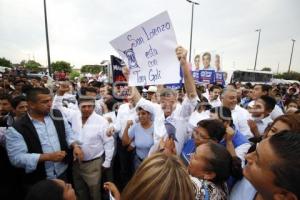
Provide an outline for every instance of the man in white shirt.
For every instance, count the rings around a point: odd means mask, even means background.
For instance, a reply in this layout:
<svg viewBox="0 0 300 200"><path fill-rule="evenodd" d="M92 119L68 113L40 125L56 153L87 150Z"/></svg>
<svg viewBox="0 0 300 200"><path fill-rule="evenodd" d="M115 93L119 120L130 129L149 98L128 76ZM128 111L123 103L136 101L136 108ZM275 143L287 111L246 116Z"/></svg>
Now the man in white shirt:
<svg viewBox="0 0 300 200"><path fill-rule="evenodd" d="M270 86L269 86L265 84L257 84L254 86L252 98L254 100L252 101L248 104L248 107L253 107L256 100L262 96L270 94L269 93ZM274 120L278 117L284 114L280 107L277 105L275 105L275 106L271 113L270 114L271 119Z"/></svg>
<svg viewBox="0 0 300 200"><path fill-rule="evenodd" d="M222 105L222 104L219 97L221 92L221 88L218 86L215 85L209 88L209 99L208 99L210 104L211 104L212 107L218 107Z"/></svg>
<svg viewBox="0 0 300 200"><path fill-rule="evenodd" d="M75 111L62 107L60 100L61 96L56 96L56 100L53 104L53 107L61 110L66 115L67 115L73 131L78 135L82 144L80 145L84 155L83 161L79 163L75 163L73 166L73 176L75 189L79 199L90 199L95 200L101 199L101 180L102 168L106 169L110 167L114 149L114 140L112 136L107 136L108 122L105 118L95 113L95 97L81 96L79 99L79 107L80 111Z"/></svg>
<svg viewBox="0 0 300 200"><path fill-rule="evenodd" d="M265 131L269 124L273 122L273 121L270 116L270 114L274 108L276 104L276 100L273 98L269 96L262 96L256 100L253 109L252 108L250 112L251 112L252 116L253 119L248 121L250 128L255 137L258 137L263 135Z"/></svg>
<svg viewBox="0 0 300 200"><path fill-rule="evenodd" d="M244 109L237 105L237 92L235 89L231 88L229 88L224 89L221 95L222 106L227 107L230 109L231 109L233 122L236 129L238 130L248 139L252 137L253 137L253 135L248 124L248 120L250 119L250 115L248 111Z"/></svg>

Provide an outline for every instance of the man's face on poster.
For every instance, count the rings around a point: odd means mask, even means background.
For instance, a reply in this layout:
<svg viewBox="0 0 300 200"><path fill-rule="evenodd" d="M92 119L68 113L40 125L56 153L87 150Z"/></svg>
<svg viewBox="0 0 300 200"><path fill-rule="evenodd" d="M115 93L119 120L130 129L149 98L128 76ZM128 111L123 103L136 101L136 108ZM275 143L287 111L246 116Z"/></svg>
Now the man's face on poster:
<svg viewBox="0 0 300 200"><path fill-rule="evenodd" d="M195 65L195 66L199 67L200 65L200 57L195 57L194 61Z"/></svg>
<svg viewBox="0 0 300 200"><path fill-rule="evenodd" d="M204 57L203 55L203 63L204 67L209 67L210 65L211 59L209 55L205 55Z"/></svg>
<svg viewBox="0 0 300 200"><path fill-rule="evenodd" d="M220 69L220 57L218 56L216 56L215 61L215 67L218 69Z"/></svg>

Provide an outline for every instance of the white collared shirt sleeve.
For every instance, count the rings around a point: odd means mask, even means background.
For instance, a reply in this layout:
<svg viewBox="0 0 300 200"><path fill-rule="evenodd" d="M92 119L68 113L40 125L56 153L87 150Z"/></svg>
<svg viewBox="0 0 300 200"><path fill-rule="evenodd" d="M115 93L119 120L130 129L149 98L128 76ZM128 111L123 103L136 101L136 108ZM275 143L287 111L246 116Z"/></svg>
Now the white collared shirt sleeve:
<svg viewBox="0 0 300 200"><path fill-rule="evenodd" d="M251 117L248 111L242 108L237 105L235 109L232 112L233 123L234 123L236 129L238 130L248 139L252 137L253 137L253 135L248 124L248 121Z"/></svg>
<svg viewBox="0 0 300 200"><path fill-rule="evenodd" d="M276 104L273 110L270 114L271 119L274 120L278 117L284 114L281 108L277 105Z"/></svg>
<svg viewBox="0 0 300 200"><path fill-rule="evenodd" d="M61 96L55 95L55 97L53 99L52 105L52 109L56 109L61 111L61 112L67 120L67 121L71 121L72 118L77 111L77 110L72 109L64 107L62 102L64 97L65 96Z"/></svg>
<svg viewBox="0 0 300 200"><path fill-rule="evenodd" d="M238 157L241 159L242 163L242 167L246 166L245 165L245 157L248 151L251 146L251 144L249 143L245 143L235 148L235 151Z"/></svg>
<svg viewBox="0 0 300 200"><path fill-rule="evenodd" d="M116 123L110 124L111 125L109 126L114 128L114 132L116 133L120 131L121 129L121 121L122 107L123 109L122 105L121 105L118 110L118 112L115 122Z"/></svg>
<svg viewBox="0 0 300 200"><path fill-rule="evenodd" d="M101 131L101 137L103 141L103 145L105 154L105 159L102 165L103 167L108 168L111 166L111 162L112 160L115 147L114 146L114 140L113 136L107 136L106 132L109 126L108 122L105 120L107 122L104 122L103 129Z"/></svg>
<svg viewBox="0 0 300 200"><path fill-rule="evenodd" d="M198 103L199 99L198 97L197 97L190 99L186 97L185 97L182 103L181 112L180 111L180 116L182 119L186 119L187 122L189 118L194 111Z"/></svg>

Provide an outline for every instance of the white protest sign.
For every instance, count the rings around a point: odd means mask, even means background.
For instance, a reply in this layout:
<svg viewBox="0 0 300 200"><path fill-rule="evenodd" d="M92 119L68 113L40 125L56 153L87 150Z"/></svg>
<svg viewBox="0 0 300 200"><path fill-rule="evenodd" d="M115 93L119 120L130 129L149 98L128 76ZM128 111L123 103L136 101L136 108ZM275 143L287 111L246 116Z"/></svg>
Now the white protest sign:
<svg viewBox="0 0 300 200"><path fill-rule="evenodd" d="M126 63L130 70L129 77L129 86L159 85L158 84L178 83L180 79L180 69L178 60L175 53L175 49L177 45L175 33L171 21L167 12L165 11L122 35L110 42L110 43Z"/></svg>

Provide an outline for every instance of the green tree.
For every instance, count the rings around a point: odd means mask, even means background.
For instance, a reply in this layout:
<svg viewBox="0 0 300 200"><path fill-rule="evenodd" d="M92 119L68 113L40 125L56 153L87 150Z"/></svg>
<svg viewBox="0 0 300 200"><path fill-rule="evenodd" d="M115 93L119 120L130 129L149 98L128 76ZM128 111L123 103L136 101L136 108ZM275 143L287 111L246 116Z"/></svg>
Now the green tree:
<svg viewBox="0 0 300 200"><path fill-rule="evenodd" d="M84 65L83 67L82 65L81 71L82 73L86 73L97 74L105 69L104 68L102 65Z"/></svg>
<svg viewBox="0 0 300 200"><path fill-rule="evenodd" d="M0 58L0 66L7 67L11 67L12 64L10 60L7 60L7 59L3 57L4 58Z"/></svg>
<svg viewBox="0 0 300 200"><path fill-rule="evenodd" d="M32 71L39 71L40 69L41 64L33 60L28 60L28 61L24 63L25 68L26 68Z"/></svg>
<svg viewBox="0 0 300 200"><path fill-rule="evenodd" d="M58 71L62 71L70 73L72 70L71 64L65 61L58 61L51 63L52 70L53 72Z"/></svg>
<svg viewBox="0 0 300 200"><path fill-rule="evenodd" d="M79 77L80 75L80 73L78 71L72 70L70 74L69 73L69 78L72 80L76 79L75 78L75 77Z"/></svg>
<svg viewBox="0 0 300 200"><path fill-rule="evenodd" d="M265 68L261 69L261 71L272 71L271 68L267 67L263 67Z"/></svg>
<svg viewBox="0 0 300 200"><path fill-rule="evenodd" d="M287 72L279 74L274 75L274 78L289 80L299 80L300 82L300 73L298 72L291 71L290 73Z"/></svg>

